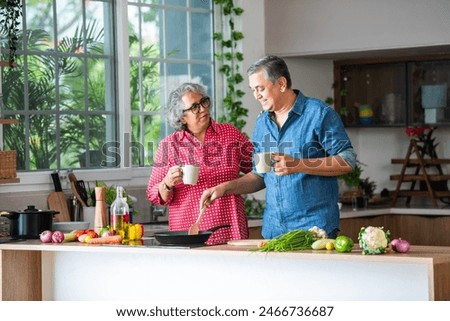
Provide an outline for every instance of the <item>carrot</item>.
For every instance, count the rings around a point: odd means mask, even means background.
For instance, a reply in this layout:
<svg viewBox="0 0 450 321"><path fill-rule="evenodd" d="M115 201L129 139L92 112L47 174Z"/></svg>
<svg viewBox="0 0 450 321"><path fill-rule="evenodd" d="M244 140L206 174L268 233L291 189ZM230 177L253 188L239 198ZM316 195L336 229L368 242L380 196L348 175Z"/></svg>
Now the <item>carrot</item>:
<svg viewBox="0 0 450 321"><path fill-rule="evenodd" d="M88 244L121 244L122 242L122 236L120 235L116 235L112 236L107 236L95 238L92 238L87 241Z"/></svg>

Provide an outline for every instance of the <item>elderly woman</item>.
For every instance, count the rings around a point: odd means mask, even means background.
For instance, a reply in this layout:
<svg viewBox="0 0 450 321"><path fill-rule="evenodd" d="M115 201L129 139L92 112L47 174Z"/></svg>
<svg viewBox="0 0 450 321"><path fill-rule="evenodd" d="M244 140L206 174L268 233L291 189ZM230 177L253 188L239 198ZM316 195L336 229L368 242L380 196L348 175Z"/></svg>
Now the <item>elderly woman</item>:
<svg viewBox="0 0 450 321"><path fill-rule="evenodd" d="M170 94L165 111L169 124L176 130L160 142L147 190L147 197L153 204L169 206L169 230L174 231L187 231L196 220L199 214L200 197L203 191L220 183L238 178L241 172L246 173L252 170L251 158L253 147L249 140L234 126L224 123L216 123L211 117L210 113L212 105L211 99L207 95L205 88L200 85L192 83L184 83ZM213 233L207 243L212 244L224 243L232 239L248 239L248 229L244 203L241 196L229 194L221 198L207 209L200 222L200 230L206 230L213 227L229 223L230 228L222 228ZM198 180L195 185L184 184L181 166L189 164L200 166Z"/></svg>

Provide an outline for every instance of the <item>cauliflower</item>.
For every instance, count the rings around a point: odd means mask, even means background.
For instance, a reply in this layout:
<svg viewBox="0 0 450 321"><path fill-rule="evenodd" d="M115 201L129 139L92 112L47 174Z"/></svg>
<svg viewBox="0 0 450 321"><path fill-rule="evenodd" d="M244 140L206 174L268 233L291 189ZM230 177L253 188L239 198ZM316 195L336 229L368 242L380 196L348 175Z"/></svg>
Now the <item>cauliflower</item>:
<svg viewBox="0 0 450 321"><path fill-rule="evenodd" d="M314 226L308 230L313 233L315 239L323 239L327 238L327 234L326 231L316 226Z"/></svg>
<svg viewBox="0 0 450 321"><path fill-rule="evenodd" d="M363 252L363 254L369 254L369 255L385 253L390 241L390 231L388 230L385 232L382 227L377 227L369 226L367 227L362 227L358 235L359 245Z"/></svg>

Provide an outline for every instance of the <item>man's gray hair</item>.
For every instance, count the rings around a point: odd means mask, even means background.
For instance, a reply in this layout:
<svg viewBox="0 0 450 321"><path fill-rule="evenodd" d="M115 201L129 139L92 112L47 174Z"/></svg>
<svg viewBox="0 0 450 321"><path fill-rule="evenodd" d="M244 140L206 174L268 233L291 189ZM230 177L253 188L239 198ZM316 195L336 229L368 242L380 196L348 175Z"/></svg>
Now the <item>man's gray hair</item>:
<svg viewBox="0 0 450 321"><path fill-rule="evenodd" d="M186 125L181 122L181 120L184 114L183 111L185 107L182 98L185 94L190 92L199 94L203 97L207 96L207 91L202 85L194 83L184 83L170 93L167 104L165 108L165 112L169 125L176 130L186 130Z"/></svg>
<svg viewBox="0 0 450 321"><path fill-rule="evenodd" d="M272 55L268 55L263 57L254 63L249 67L247 71L247 75L249 76L262 70L264 73L266 81L267 80L274 84L275 84L278 79L282 76L287 79L287 88L290 89L292 85L291 77L287 66L285 62L282 58Z"/></svg>

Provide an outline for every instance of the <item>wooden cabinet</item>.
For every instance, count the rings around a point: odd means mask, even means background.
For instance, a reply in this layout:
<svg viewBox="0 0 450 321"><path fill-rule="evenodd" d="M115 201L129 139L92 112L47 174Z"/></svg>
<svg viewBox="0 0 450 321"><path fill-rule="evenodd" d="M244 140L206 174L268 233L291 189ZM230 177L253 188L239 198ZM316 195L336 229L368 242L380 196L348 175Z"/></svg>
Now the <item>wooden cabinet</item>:
<svg viewBox="0 0 450 321"><path fill-rule="evenodd" d="M351 237L354 242L358 243L358 234L361 227L372 226L383 227L391 232L391 239L400 238L407 240L413 245L450 246L450 216L428 215L387 214L379 215L367 217L340 219L340 235L345 235Z"/></svg>
<svg viewBox="0 0 450 321"><path fill-rule="evenodd" d="M249 234L249 239L261 239L263 238L261 234L261 226L256 226L254 227L250 227L248 228Z"/></svg>
<svg viewBox="0 0 450 321"><path fill-rule="evenodd" d="M355 127L404 127L417 124L450 125L450 110L448 106L450 91L446 89L450 83L450 54L413 57L397 57L334 61L334 93L335 107L339 111L346 126Z"/></svg>

